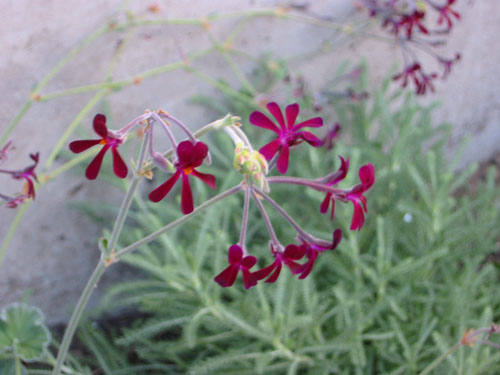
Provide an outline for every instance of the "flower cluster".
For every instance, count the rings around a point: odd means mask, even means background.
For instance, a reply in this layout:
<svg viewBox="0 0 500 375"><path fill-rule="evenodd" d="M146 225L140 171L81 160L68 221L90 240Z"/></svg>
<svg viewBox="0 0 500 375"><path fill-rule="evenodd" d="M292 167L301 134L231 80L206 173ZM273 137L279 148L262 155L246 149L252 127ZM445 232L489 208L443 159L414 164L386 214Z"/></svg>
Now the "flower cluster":
<svg viewBox="0 0 500 375"><path fill-rule="evenodd" d="M14 196L11 196L0 193L0 199L4 202L6 207L10 208L14 208L29 199L35 199L35 181L38 181L35 171L39 161L39 153L29 154L33 164L19 170L0 169L0 173L9 175L15 180L20 180L24 181L22 191ZM9 152L13 149L13 145L12 141L10 141L0 149L0 165L7 161Z"/></svg>
<svg viewBox="0 0 500 375"><path fill-rule="evenodd" d="M261 280L267 283L276 282L283 268L287 267L293 275L297 275L299 279L304 279L310 274L319 255L327 251L335 250L341 241L342 234L340 229L333 230L332 241L321 240L307 232L276 202L268 195L269 191L263 191L255 182L251 174L242 172L242 168L237 168L245 177L245 201L239 242L230 246L228 253L228 266L213 279L223 287L233 286L239 272L241 272L245 289L249 289ZM322 118L315 118L295 124L299 110L298 104L286 106L285 117L276 103L268 103L267 108L277 122L278 126L264 113L255 110L250 116L250 124L270 130L278 136L261 148L260 152L269 163L269 171L275 164L281 175L287 172L290 159L290 149L304 142L314 147L329 146L327 142L321 140L311 133L301 130L305 127L320 127L323 123ZM318 210L326 214L331 203L332 209L331 218L333 219L335 201L352 202L354 209L350 230L360 230L364 224L367 202L364 193L372 187L375 181L374 167L370 164L362 166L359 171L360 183L349 189L344 190L334 187L347 176L350 161L340 157L341 165L337 171L325 177L315 180L309 180L296 177L278 176L266 177L266 186L277 184L300 185L324 192L325 197ZM252 271L257 262L257 258L249 254L245 244L246 231L250 201L255 202L266 225L270 238L269 244L271 255L274 259L272 263L260 269ZM267 203L282 216L293 227L297 234L294 242L283 245L278 239L264 205L263 201ZM236 144L246 143L246 139L238 138L238 132L228 131ZM335 138L339 127L335 127L331 138ZM245 145L251 151L251 144Z"/></svg>
<svg viewBox="0 0 500 375"><path fill-rule="evenodd" d="M254 126L272 131L276 137L256 151L239 125L233 120L226 121L227 117L212 124L214 129L223 129L233 140L236 145L233 166L243 177L242 183L233 189L245 191L242 225L239 242L231 245L228 251L228 266L213 279L223 287L232 286L240 272L246 289L256 285L261 280L270 284L277 280L284 266L300 279L306 278L311 272L319 256L323 253L336 249L343 237L340 229L333 230L331 242L317 238L305 231L270 195L270 186L277 184L300 185L325 193L325 198L317 209L324 214L331 208L331 217L333 221L335 202L352 203L354 208L350 230L360 230L364 224L367 205L365 194L375 183L375 168L370 164L362 166L359 171L360 183L349 189L340 189L336 187L347 175L350 161L340 157L341 165L337 171L322 178L314 180L283 176L288 171L293 148L303 143L316 147L331 148L339 130L339 125L333 127L323 139L304 129L323 127L323 120L319 117L298 122L299 104L292 104L286 107L284 114L278 104L271 102L266 105L274 120L258 110L250 115L249 122ZM177 182L181 180L181 212L188 215L194 211L194 201L190 183L191 176L199 179L211 188L216 190L216 181L213 175L199 171L204 161L210 162L210 153L207 145L196 138L183 123L166 112L160 110L153 112L148 111L119 130L114 131L107 128L105 115L97 114L93 121L94 132L101 138L72 141L69 147L72 152L80 153L100 144L101 148L87 167L85 174L88 179L97 179L106 151L111 150L114 174L120 178L126 178L129 169L117 151L132 130L139 127L139 134L144 137L142 151L149 150L151 166L155 165L170 174L165 181L153 189L147 196L151 202L160 202L170 193ZM273 262L258 270L251 270L259 263L256 257L249 254L246 245L246 237L250 202L255 202L266 225L270 238L269 244ZM297 236L285 246L278 240L263 202L267 202L275 210L295 229ZM161 153L154 149L153 134L158 127L165 132L172 146L168 151ZM177 143L170 128L177 124L188 138ZM150 171L149 167L137 166L139 175ZM267 175L275 167L281 175L271 177Z"/></svg>
<svg viewBox="0 0 500 375"><path fill-rule="evenodd" d="M417 95L422 95L429 91L434 91L433 81L440 75L436 72L429 73L423 70L422 64L417 59L416 50L426 54L434 58L443 71L441 78L445 79L451 71L452 65L460 59L460 54L456 53L452 59L439 55L434 47L444 44L443 36L451 32L455 21L460 20L460 15L454 8L456 0L372 0L361 0L362 5L369 11L370 16L380 18L382 27L386 30L396 39L404 57L405 65L403 71L393 76L393 81L400 81L402 86L406 87L409 82L413 84Z"/></svg>
<svg viewBox="0 0 500 375"><path fill-rule="evenodd" d="M198 178L214 189L216 188L215 179L213 175L202 173L196 170L208 156L208 148L206 144L197 140L184 124L164 111L159 110L155 112L148 111L135 119L124 127L116 131L111 130L107 128L105 115L97 114L93 120L93 129L100 139L77 140L70 143L69 148L73 153L80 153L98 145L103 146L88 166L85 173L88 179L93 180L97 178L106 152L111 149L113 164L113 173L120 178L126 178L128 174L128 168L117 150L125 141L129 133L136 127L142 127L141 133L144 137L147 132L149 139L149 151L152 161L159 167L170 173L174 167L176 172L150 193L149 198L153 203L163 200L180 178L182 182L181 197L181 209L184 214L189 214L195 209L189 179L190 175ZM160 153L154 150L153 143L153 132L158 126L164 130L171 142L173 148L169 151L175 150L176 155L172 162ZM177 143L170 128L171 122L177 125L188 135L189 139ZM168 155L174 152L167 152Z"/></svg>

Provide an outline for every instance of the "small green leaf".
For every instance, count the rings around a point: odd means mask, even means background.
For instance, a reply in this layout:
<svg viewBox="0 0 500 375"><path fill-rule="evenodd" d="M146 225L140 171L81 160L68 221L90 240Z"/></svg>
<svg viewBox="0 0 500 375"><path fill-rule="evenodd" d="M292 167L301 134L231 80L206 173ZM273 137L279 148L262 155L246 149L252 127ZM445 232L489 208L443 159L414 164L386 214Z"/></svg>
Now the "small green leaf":
<svg viewBox="0 0 500 375"><path fill-rule="evenodd" d="M11 304L1 311L0 318L0 353L5 352L11 352L25 361L29 361L41 359L44 355L50 340L50 333L43 323L44 319L43 313L37 308L22 304Z"/></svg>

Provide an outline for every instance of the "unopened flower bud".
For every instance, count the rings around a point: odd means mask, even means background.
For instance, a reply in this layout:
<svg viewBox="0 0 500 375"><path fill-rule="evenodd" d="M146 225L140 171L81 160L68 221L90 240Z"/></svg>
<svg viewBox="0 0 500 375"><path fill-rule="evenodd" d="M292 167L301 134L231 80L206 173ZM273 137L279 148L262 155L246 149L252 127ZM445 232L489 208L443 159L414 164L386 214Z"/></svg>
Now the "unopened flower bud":
<svg viewBox="0 0 500 375"><path fill-rule="evenodd" d="M236 170L242 174L247 176L261 189L267 192L269 191L269 187L266 178L268 171L268 165L266 160L262 154L254 150L250 150L241 143L237 143L235 150L235 156L233 161L233 165Z"/></svg>

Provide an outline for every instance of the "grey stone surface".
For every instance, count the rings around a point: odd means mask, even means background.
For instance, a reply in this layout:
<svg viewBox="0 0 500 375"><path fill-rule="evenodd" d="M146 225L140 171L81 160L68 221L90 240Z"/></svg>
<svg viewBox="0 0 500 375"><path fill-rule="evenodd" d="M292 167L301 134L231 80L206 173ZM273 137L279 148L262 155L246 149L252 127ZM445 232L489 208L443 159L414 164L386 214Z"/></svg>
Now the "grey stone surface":
<svg viewBox="0 0 500 375"><path fill-rule="evenodd" d="M83 213L68 206L72 202L93 202L118 203L123 193L101 181L89 182L80 175L69 172L44 185L28 209L0 267L0 307L21 299L24 292L30 291L30 302L44 309L50 323L56 323L66 319L98 258L96 242L102 230ZM120 7L125 6L139 16L147 12L146 7L151 3L137 0L126 2L115 0L79 1L49 0L42 2L19 0L7 2L4 7L4 21L0 25L0 45L4 52L0 58L0 91L3 95L0 105L0 134L23 105L33 87L84 37L115 18ZM500 10L493 0L482 0L471 5L462 1L463 21L456 29L447 48L451 52L461 50L464 57L447 82L439 84L435 97L443 101L443 105L436 114L436 119L453 123L455 131L450 145L454 146L467 131L474 135L466 155L466 162L485 159L498 150L500 111L500 77L496 72L500 54L498 35L500 31ZM113 120L116 124L124 124L147 108L164 108L195 128L214 120L208 112L188 102L188 98L197 93L216 95L211 87L185 71L175 71L145 80L139 85L130 86L107 97ZM113 79L124 79L144 70L179 60L182 54L208 47L210 43L205 33L199 27L183 25L141 27L131 38L113 73ZM92 96L91 92L34 104L10 138L15 141L17 148L8 166L25 166L29 152L40 151L42 164L68 124ZM324 41L337 36L336 32L312 25L273 18L258 18L247 24L237 45L254 55L273 50L277 56L290 57L313 51ZM332 65L349 58L367 57L376 81L386 75L397 53L393 48L370 40L353 42L336 51L292 64L295 71L304 75L314 87L321 87ZM42 93L48 93L63 89L102 81L116 48L127 34L114 31L100 38L62 69ZM276 1L257 0L253 1L209 0L181 1L158 1L160 12L155 18L201 17L215 11L222 12L245 9L255 9L275 5ZM213 77L223 77L231 83L238 82L221 58L210 55L195 63L196 67ZM314 11L343 17L352 10L352 2L348 0L317 1L311 1ZM0 213L0 239L4 238L17 211L2 209ZM215 24L212 31L220 40L234 25L234 19ZM252 63L241 56L237 61L245 73L251 72ZM133 277L133 273L121 271L112 273L108 282L125 277ZM83 120L83 127L89 130L96 107ZM11 191L18 186L2 178L0 187ZM105 279L98 288L102 291Z"/></svg>

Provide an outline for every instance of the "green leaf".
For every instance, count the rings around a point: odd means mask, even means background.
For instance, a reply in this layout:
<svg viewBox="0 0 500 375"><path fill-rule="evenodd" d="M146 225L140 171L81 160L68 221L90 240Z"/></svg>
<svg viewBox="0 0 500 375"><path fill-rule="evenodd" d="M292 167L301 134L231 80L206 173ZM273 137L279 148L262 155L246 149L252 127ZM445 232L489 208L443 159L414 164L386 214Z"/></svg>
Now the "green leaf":
<svg viewBox="0 0 500 375"><path fill-rule="evenodd" d="M22 304L11 304L1 311L0 318L0 352L11 352L25 361L41 360L44 355L51 338L50 334L43 322L44 318L43 313L37 308Z"/></svg>

